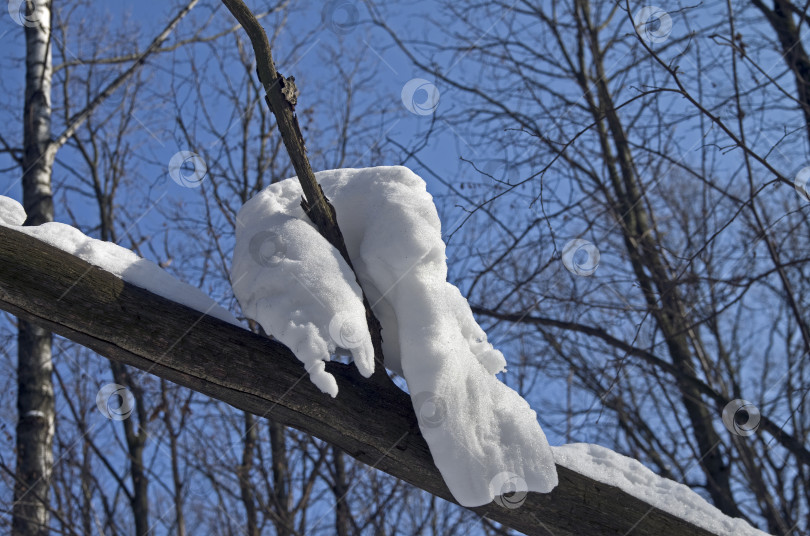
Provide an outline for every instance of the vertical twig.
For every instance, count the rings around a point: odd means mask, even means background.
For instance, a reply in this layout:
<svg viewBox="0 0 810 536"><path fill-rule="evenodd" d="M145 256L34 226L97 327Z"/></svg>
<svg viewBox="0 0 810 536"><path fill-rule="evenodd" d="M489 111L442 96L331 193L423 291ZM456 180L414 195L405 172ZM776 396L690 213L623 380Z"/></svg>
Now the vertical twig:
<svg viewBox="0 0 810 536"><path fill-rule="evenodd" d="M315 178L306 154L306 149L295 111L298 93L293 76L286 78L276 70L273 60L270 45L265 32L258 20L242 0L221 0L245 30L251 42L256 57L258 77L266 92L265 99L276 119L284 143L305 196L301 205L319 231L340 253L349 266L354 269L337 222L335 209L326 197ZM371 336L377 363L376 372L382 371L385 378L383 363L381 326L372 311L364 291L363 300L366 312L366 319Z"/></svg>

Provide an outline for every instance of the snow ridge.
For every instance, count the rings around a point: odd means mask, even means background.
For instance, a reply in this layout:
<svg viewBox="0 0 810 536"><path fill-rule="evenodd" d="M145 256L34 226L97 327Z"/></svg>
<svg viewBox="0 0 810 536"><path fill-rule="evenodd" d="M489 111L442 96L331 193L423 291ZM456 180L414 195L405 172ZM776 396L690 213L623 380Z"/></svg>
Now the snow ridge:
<svg viewBox="0 0 810 536"><path fill-rule="evenodd" d="M36 226L22 226L26 218L26 214L21 204L10 198L0 195L0 225L10 227L76 256L91 264L114 274L129 283L234 325L241 327L235 317L227 310L219 306L214 300L197 288L177 279L154 263L140 257L130 250L112 243L88 237L79 230L63 223L51 222Z"/></svg>
<svg viewBox="0 0 810 536"><path fill-rule="evenodd" d="M558 483L553 457L536 415L522 397L495 377L507 365L501 352L493 348L458 289L447 282L446 253L437 212L423 180L404 166L316 172L316 178L337 211L339 225L358 277L383 328L385 366L405 377L419 422L435 462L454 497L464 506L480 506L501 495L524 496L527 491L548 492ZM296 353L319 389L334 397L339 392L334 378L324 370L324 364L338 347L350 350L360 373L369 377L375 366L360 290L353 273L337 251L319 234L300 206L301 187L295 178L269 186L245 204L239 213L232 276L233 290L245 313Z"/></svg>
<svg viewBox="0 0 810 536"><path fill-rule="evenodd" d="M657 475L637 460L622 455L599 445L583 443L574 443L552 448L556 463L597 481L614 486L643 501L690 523L703 528L719 536L766 536L766 533L752 527L744 520L727 516L685 485Z"/></svg>

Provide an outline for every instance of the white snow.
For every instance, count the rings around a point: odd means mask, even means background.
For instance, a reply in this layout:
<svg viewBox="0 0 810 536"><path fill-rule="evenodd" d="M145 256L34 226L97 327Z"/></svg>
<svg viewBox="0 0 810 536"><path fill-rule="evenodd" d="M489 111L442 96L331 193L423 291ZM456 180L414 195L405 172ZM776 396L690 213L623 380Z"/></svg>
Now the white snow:
<svg viewBox="0 0 810 536"><path fill-rule="evenodd" d="M21 204L15 200L4 196L0 196L0 224L8 226L19 226L23 224L26 218L26 214Z"/></svg>
<svg viewBox="0 0 810 536"><path fill-rule="evenodd" d="M617 487L629 494L657 508L720 536L764 536L767 534L752 527L744 520L727 516L685 485L659 476L635 459L624 456L604 447L594 444L576 443L551 448L556 463L597 481Z"/></svg>
<svg viewBox="0 0 810 536"><path fill-rule="evenodd" d="M425 438L438 468L457 501L464 506L484 505L500 495L529 491L548 492L558 483L553 457L535 413L521 396L494 376L505 368L504 356L490 344L458 289L448 283L445 251L438 214L423 180L403 166L316 172L316 178L336 210L346 245L359 279L381 324L386 367L404 376ZM323 369L337 347L349 348L360 373L368 377L374 370L373 352L364 314L360 289L350 268L331 245L319 234L300 206L302 192L297 179L287 179L265 189L244 205L237 218L236 243L231 277L233 288L246 316L254 319L293 351L304 364L314 384L334 398L339 391L334 378Z"/></svg>
<svg viewBox="0 0 810 536"><path fill-rule="evenodd" d="M47 223L37 226L22 226L26 216L24 209L16 200L0 195L0 225L10 227L76 256L93 265L112 273L127 282L216 318L237 326L240 325L233 315L200 290L175 278L154 263L138 256L130 250L112 243L91 238L72 226L56 222Z"/></svg>

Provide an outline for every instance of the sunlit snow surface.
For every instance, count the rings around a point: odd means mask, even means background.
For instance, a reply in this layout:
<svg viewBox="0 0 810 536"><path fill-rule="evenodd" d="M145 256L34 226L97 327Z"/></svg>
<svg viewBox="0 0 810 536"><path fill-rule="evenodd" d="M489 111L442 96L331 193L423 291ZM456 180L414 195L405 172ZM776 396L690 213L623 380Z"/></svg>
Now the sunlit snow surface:
<svg viewBox="0 0 810 536"><path fill-rule="evenodd" d="M315 177L334 206L353 265L383 328L383 349L387 367L405 376L424 437L449 489L462 506L476 506L490 502L495 496L517 491L549 492L557 483L554 461L545 436L532 409L521 396L494 376L506 367L503 355L493 347L474 319L466 299L447 280L446 256L437 211L422 179L403 166L321 171ZM287 179L265 189L243 206L238 215L232 278L233 290L245 313L292 350L305 365L313 382L324 392L336 397L339 389L333 377L324 370L324 363L338 347L349 349L360 372L367 377L374 371L373 350L366 324L360 289L350 268L332 246L319 234L300 206L302 192L297 179Z"/></svg>
<svg viewBox="0 0 810 536"><path fill-rule="evenodd" d="M725 515L685 485L657 475L638 461L595 444L575 443L552 448L556 463L597 481L617 487L629 494L657 508L705 529L719 536L764 536L767 534L752 527L742 519L731 518Z"/></svg>
<svg viewBox="0 0 810 536"><path fill-rule="evenodd" d="M112 243L91 238L72 226L55 222L47 223L37 226L21 227L27 216L23 208L17 201L0 195L0 225L8 226L78 257L91 264L114 274L127 282L211 316L238 326L241 325L230 312L216 304L214 300L197 288L177 279L154 263L140 257L130 250Z"/></svg>

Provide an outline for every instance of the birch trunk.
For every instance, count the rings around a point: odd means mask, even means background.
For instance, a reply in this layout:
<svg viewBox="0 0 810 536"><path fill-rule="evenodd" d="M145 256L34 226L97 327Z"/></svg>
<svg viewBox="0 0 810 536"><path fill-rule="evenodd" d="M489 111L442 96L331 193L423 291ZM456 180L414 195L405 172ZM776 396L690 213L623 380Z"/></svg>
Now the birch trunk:
<svg viewBox="0 0 810 536"><path fill-rule="evenodd" d="M54 409L54 396L52 378L52 333L20 319L18 337L18 422L16 428L16 448L17 460L12 517L12 535L46 535L49 531L50 514L49 510L50 484L53 463ZM55 149L51 141L51 89L52 69L50 36L51 30L51 1L28 2L25 24L26 58L26 78L24 116L23 193L23 204L28 215L25 225L37 225L52 221L54 213L51 186L51 178Z"/></svg>

